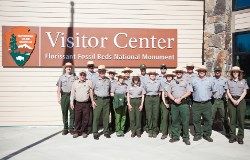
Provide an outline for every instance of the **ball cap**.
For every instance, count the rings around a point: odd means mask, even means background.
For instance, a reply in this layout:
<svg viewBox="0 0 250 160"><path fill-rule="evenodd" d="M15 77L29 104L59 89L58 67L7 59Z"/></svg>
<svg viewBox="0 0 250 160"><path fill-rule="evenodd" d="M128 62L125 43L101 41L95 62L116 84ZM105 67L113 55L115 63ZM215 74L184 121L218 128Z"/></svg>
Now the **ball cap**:
<svg viewBox="0 0 250 160"><path fill-rule="evenodd" d="M221 72L222 70L223 69L219 66L215 66L217 67L214 67L214 72L218 71Z"/></svg>
<svg viewBox="0 0 250 160"><path fill-rule="evenodd" d="M141 64L140 67L141 71L143 69L146 69L146 65L145 64Z"/></svg>
<svg viewBox="0 0 250 160"><path fill-rule="evenodd" d="M167 66L165 64L161 64L160 67L160 69L167 69Z"/></svg>

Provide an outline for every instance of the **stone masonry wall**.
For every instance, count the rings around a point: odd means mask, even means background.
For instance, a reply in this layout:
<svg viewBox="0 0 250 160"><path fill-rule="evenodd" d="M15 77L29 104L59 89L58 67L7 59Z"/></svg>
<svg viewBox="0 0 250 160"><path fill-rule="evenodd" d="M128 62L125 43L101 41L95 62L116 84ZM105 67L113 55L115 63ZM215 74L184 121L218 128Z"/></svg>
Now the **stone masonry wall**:
<svg viewBox="0 0 250 160"><path fill-rule="evenodd" d="M213 68L218 65L222 67L223 71L224 74L228 72L228 71L231 67L232 63L232 43L231 24L232 4L232 0L205 0L205 10L204 43L204 55L205 65L207 66L209 74L213 73Z"/></svg>

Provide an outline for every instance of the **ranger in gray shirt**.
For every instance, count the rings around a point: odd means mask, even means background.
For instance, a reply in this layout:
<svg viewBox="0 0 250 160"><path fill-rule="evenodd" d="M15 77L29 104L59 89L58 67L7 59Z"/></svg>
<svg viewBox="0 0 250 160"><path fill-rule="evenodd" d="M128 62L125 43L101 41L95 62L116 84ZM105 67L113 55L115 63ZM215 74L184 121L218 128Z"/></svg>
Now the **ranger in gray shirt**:
<svg viewBox="0 0 250 160"><path fill-rule="evenodd" d="M156 80L156 76L157 74L155 70L152 70L148 72L148 74L150 78L150 80L148 80L144 87L146 91L145 106L146 116L148 123L148 136L156 138L158 133L158 124L159 114L160 96L161 86L159 82Z"/></svg>
<svg viewBox="0 0 250 160"><path fill-rule="evenodd" d="M212 124L213 122L217 111L218 111L220 119L223 125L223 133L224 135L229 134L227 133L230 132L225 130L228 129L228 117L225 116L229 114L225 114L225 111L226 113L227 109L225 109L225 98L226 92L225 88L227 83L227 79L221 75L222 71L222 69L220 66L216 66L214 69L214 74L213 81L216 87L216 91L214 95L213 96L212 116Z"/></svg>
<svg viewBox="0 0 250 160"><path fill-rule="evenodd" d="M74 120L74 112L70 107L70 94L72 86L72 85L77 78L78 80L77 76L74 76L73 72L72 74L72 69L73 65L69 62L68 62L64 65L65 73L66 74L61 75L56 85L58 86L57 91L57 92L58 103L61 105L62 113L64 128L62 135L67 135L69 131L72 135L73 134ZM69 125L68 124L68 110L70 114L70 118Z"/></svg>
<svg viewBox="0 0 250 160"><path fill-rule="evenodd" d="M103 132L105 137L108 138L112 138L110 137L109 128L109 123L110 103L110 95L111 83L109 79L110 78L105 77L106 71L106 69L104 65L99 65L98 68L99 77L93 80L92 83L92 87L94 94L94 101L92 102L93 112L93 130L92 128L93 135L95 140L99 140L98 128L100 115L102 112L103 116L103 128L104 128Z"/></svg>
<svg viewBox="0 0 250 160"><path fill-rule="evenodd" d="M209 142L213 142L213 139L211 138L212 130L212 105L211 101L212 93L216 92L214 84L211 78L207 77L206 76L207 70L206 66L202 65L196 70L198 73L199 77L195 78L191 83L192 87L193 87L193 91L192 93L194 102L192 107L193 115L193 121L195 130L194 139L192 140L196 141L200 140L203 135L203 138ZM204 128L203 133L202 135L201 126L201 116L204 121Z"/></svg>
<svg viewBox="0 0 250 160"><path fill-rule="evenodd" d="M244 127L245 119L246 103L245 99L244 99L247 93L247 89L249 89L248 85L245 79L243 79L243 71L237 66L233 66L230 72L230 79L227 84L225 88L227 89L227 94L229 99L228 103L228 107L230 122L230 136L229 143L233 143L237 140L239 144L243 144L244 143L243 138L244 140ZM238 133L236 136L236 124L238 124Z"/></svg>
<svg viewBox="0 0 250 160"><path fill-rule="evenodd" d="M87 64L88 71L87 72L87 79L92 81L94 79L98 77L98 73L94 72L94 66L95 68L94 63L93 61L88 61Z"/></svg>

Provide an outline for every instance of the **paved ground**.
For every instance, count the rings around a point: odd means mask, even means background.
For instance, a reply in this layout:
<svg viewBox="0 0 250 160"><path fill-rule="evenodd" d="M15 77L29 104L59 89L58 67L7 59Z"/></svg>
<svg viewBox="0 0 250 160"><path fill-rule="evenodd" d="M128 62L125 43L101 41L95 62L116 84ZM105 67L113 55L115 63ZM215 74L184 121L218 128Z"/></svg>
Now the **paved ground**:
<svg viewBox="0 0 250 160"><path fill-rule="evenodd" d="M27 160L66 160L76 158L74 159L97 160L153 160L168 160L166 159L177 160L189 159L196 160L250 160L250 130L245 129L245 134L244 145L240 145L237 143L229 144L227 139L219 133L214 131L212 135L214 142L210 143L203 139L197 142L193 142L191 137L191 146L186 146L181 140L178 142L173 144L169 142L169 137L165 140L160 140L160 135L156 138L148 138L145 132L140 139L136 137L131 139L129 132L123 138L119 138L114 134L111 135L112 139L107 139L102 135L99 141L94 140L92 134L86 139L80 137L73 139L71 135L62 136L60 132L61 127L0 127L0 159Z"/></svg>

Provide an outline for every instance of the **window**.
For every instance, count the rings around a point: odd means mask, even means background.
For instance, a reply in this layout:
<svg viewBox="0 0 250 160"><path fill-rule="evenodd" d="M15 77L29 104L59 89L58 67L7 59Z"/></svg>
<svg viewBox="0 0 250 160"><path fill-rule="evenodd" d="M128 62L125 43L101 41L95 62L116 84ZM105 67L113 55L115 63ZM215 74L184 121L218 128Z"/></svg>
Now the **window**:
<svg viewBox="0 0 250 160"><path fill-rule="evenodd" d="M250 54L250 31L246 31L244 32L239 32L235 33L234 38L235 44L234 42L235 48L235 52L238 54Z"/></svg>
<svg viewBox="0 0 250 160"><path fill-rule="evenodd" d="M250 8L250 0L233 0L233 9L234 11L241 10L245 9Z"/></svg>

